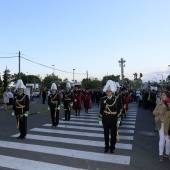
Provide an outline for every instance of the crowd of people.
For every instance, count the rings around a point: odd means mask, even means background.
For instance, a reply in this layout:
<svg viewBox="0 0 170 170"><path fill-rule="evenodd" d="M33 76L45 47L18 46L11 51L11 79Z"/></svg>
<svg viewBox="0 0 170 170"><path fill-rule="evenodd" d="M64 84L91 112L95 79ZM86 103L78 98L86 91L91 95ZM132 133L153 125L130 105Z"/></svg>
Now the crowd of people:
<svg viewBox="0 0 170 170"><path fill-rule="evenodd" d="M135 94L133 90L129 90L125 87L120 86L118 82L115 82L109 79L103 89L97 88L99 89L79 89L79 85L75 85L73 90L69 82L68 81L64 90L58 90L56 83L52 83L50 91L44 87L42 91L42 104L47 103L48 107L47 109L50 111L51 119L51 127L57 127L59 123L59 117L60 107L63 106L64 107L65 117L64 121L71 121L71 110L75 110L75 116L80 116L83 108L85 113L89 113L88 112L90 108L91 110L92 104L96 103L96 107L100 108L99 120L101 120L104 131L104 140L105 142L104 153L108 152L113 153L115 149L116 141L117 136L118 138L118 127L122 125L122 119L126 118L129 103L134 103L138 104L138 107L142 107L143 109L151 111L155 116L155 121L156 129L159 133L159 161L163 161L164 157L170 159L170 93L168 90L166 91L144 90L138 91L138 95ZM27 134L27 117L29 114L29 101L28 95L24 94L24 88L26 88L22 81L23 80L18 80L16 86L17 92L14 96L9 89L4 91L3 98L6 105L5 107L6 111L8 108L8 104L12 105L12 115L15 115L17 119L17 127L19 128L20 134L17 138L21 139L25 139Z"/></svg>
<svg viewBox="0 0 170 170"><path fill-rule="evenodd" d="M165 158L170 159L170 92L168 89L163 91L149 90L145 90L145 89L140 91L139 99L137 100L138 104L138 107L142 107L145 110L152 111L155 117L155 130L158 131L159 135L159 145L158 143L159 149L159 160L161 163L164 159Z"/></svg>

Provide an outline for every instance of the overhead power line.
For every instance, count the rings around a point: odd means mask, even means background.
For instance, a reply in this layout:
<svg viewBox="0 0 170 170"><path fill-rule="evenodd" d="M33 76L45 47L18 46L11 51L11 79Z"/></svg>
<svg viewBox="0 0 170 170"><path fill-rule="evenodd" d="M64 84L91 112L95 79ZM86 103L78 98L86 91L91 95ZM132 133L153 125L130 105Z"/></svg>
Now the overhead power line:
<svg viewBox="0 0 170 170"><path fill-rule="evenodd" d="M40 65L44 67L48 68L62 72L73 74L72 72L65 71L53 68L49 66L47 66L43 64L38 63L24 57L20 57L22 58L33 63ZM84 73L76 73L74 74L85 75L85 73Z"/></svg>
<svg viewBox="0 0 170 170"><path fill-rule="evenodd" d="M1 58L15 58L19 56L11 56L9 57L0 57Z"/></svg>

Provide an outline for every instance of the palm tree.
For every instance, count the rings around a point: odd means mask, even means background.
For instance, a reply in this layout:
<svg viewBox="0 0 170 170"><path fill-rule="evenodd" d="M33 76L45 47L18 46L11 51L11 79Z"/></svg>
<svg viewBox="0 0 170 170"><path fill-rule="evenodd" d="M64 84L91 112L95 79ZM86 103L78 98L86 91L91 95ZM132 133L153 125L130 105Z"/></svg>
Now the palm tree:
<svg viewBox="0 0 170 170"><path fill-rule="evenodd" d="M144 76L142 75L144 74L140 73L140 80L141 78L142 77Z"/></svg>
<svg viewBox="0 0 170 170"><path fill-rule="evenodd" d="M134 75L134 80L137 80L137 73L132 74Z"/></svg>

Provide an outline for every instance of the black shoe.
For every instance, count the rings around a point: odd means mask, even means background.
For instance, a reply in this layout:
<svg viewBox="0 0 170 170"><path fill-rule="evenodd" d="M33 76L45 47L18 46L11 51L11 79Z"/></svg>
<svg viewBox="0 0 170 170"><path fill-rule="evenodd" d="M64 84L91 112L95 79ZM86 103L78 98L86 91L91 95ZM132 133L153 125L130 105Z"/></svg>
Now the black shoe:
<svg viewBox="0 0 170 170"><path fill-rule="evenodd" d="M114 151L113 149L110 149L110 152L111 154L115 152Z"/></svg>
<svg viewBox="0 0 170 170"><path fill-rule="evenodd" d="M77 114L74 115L77 116Z"/></svg>
<svg viewBox="0 0 170 170"><path fill-rule="evenodd" d="M19 139L23 136L20 135L16 138Z"/></svg>
<svg viewBox="0 0 170 170"><path fill-rule="evenodd" d="M109 150L109 148L105 148L104 153L107 153Z"/></svg>
<svg viewBox="0 0 170 170"><path fill-rule="evenodd" d="M25 136L21 136L20 140L21 139L25 139L27 137Z"/></svg>

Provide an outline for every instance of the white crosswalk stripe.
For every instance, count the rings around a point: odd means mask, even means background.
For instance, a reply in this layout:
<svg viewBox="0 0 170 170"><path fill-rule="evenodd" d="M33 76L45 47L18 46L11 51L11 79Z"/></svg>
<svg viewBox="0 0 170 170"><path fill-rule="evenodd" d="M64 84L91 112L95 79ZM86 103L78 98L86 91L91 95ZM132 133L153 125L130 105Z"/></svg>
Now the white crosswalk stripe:
<svg viewBox="0 0 170 170"><path fill-rule="evenodd" d="M60 148L56 147L44 146L40 145L28 144L16 142L0 141L0 147L15 149L17 149L27 151L39 152L45 154L45 153L48 154L64 156L75 158L90 160L102 162L116 163L128 165L130 162L130 157L128 156L117 155L98 153L83 151L81 151L77 150Z"/></svg>
<svg viewBox="0 0 170 170"><path fill-rule="evenodd" d="M97 127L99 128L94 127L80 126L65 125L58 124L60 125L57 126L61 128L72 129L78 129L85 130L98 131L102 131L103 133L103 128L101 127ZM119 132L126 133L134 133L134 130L119 129ZM46 127L52 126L50 124L46 124L42 126L48 126Z"/></svg>
<svg viewBox="0 0 170 170"><path fill-rule="evenodd" d="M99 126L99 123L98 122L94 123L90 123L86 122L87 123L83 122L71 121L66 121L62 122L61 120L60 124L70 124L83 125L97 126ZM122 125L124 126L120 127L120 128L124 127L122 128L135 128L135 125ZM64 118L63 119L64 121Z"/></svg>
<svg viewBox="0 0 170 170"><path fill-rule="evenodd" d="M137 110L132 109L128 111L127 117L122 120L123 124L118 130L120 137L120 141L117 141L116 146L117 154L105 154L98 150L104 147L104 140L103 127L99 124L99 120L98 116L100 111L97 107L89 110L89 113L82 112L80 116L71 115L71 121L64 121L61 119L57 127L51 127L51 124L47 123L37 128L33 128L29 130L25 141L20 143L20 140L14 141L4 141L0 140L0 148L13 149L17 152L24 151L39 154L52 155L56 156L65 157L70 161L74 159L78 159L86 161L92 161L100 163L107 163L125 165L130 165L131 158L130 153L133 148L132 143L134 139L133 134L134 134L137 115ZM42 169L40 170L52 169L70 170L87 169L86 167L74 164L74 166L69 166L66 164L57 164L60 162L47 162L42 159L34 160L28 158L20 157L16 157L13 155L0 155L0 167L15 169L24 170L35 170ZM126 154L118 154L119 150L125 152L129 152ZM11 135L13 139L20 134ZM78 148L70 147L74 145L79 146ZM91 151L91 148L95 148L96 151Z"/></svg>
<svg viewBox="0 0 170 170"><path fill-rule="evenodd" d="M37 132L51 133L58 134L70 135L77 136L92 137L103 138L104 136L102 132L102 134L98 133L94 133L90 132L92 133L87 132L89 133L85 132L72 131L68 130L70 131L55 129L51 129L39 128L32 128L34 129L30 129L30 131ZM133 136L125 136L121 135L120 138L122 140L133 140Z"/></svg>
<svg viewBox="0 0 170 170"><path fill-rule="evenodd" d="M72 117L71 120L74 120L88 122L98 122L98 118L95 119L91 118L93 119L89 118L81 118L78 116L74 117ZM134 121L137 119L127 118L126 117L126 121Z"/></svg>
<svg viewBox="0 0 170 170"><path fill-rule="evenodd" d="M69 141L68 138L56 137L52 137L40 135L34 135L28 134L27 137L27 139L39 140L46 141L57 142L75 144L83 145L92 146L99 147L103 147L103 142L99 141L86 140L72 139L70 137ZM132 145L131 144L127 144L117 143L116 146L116 148L122 149L126 149L130 150L132 149ZM13 135L12 137L16 137L20 134L15 134L17 135Z"/></svg>
<svg viewBox="0 0 170 170"><path fill-rule="evenodd" d="M84 118L97 119L98 119L98 116L92 116L86 115L82 115L77 117ZM128 118L136 118L136 116L131 115L133 116L129 115L125 117ZM76 117L78 116L71 116L75 118Z"/></svg>
<svg viewBox="0 0 170 170"><path fill-rule="evenodd" d="M0 167L11 168L11 169L24 170L40 170L38 169L45 170L49 169L52 170L58 170L56 169L63 170L84 170L79 168L74 168L66 166L64 166L48 163L37 161L29 160L21 158L17 158L13 157L0 155Z"/></svg>

